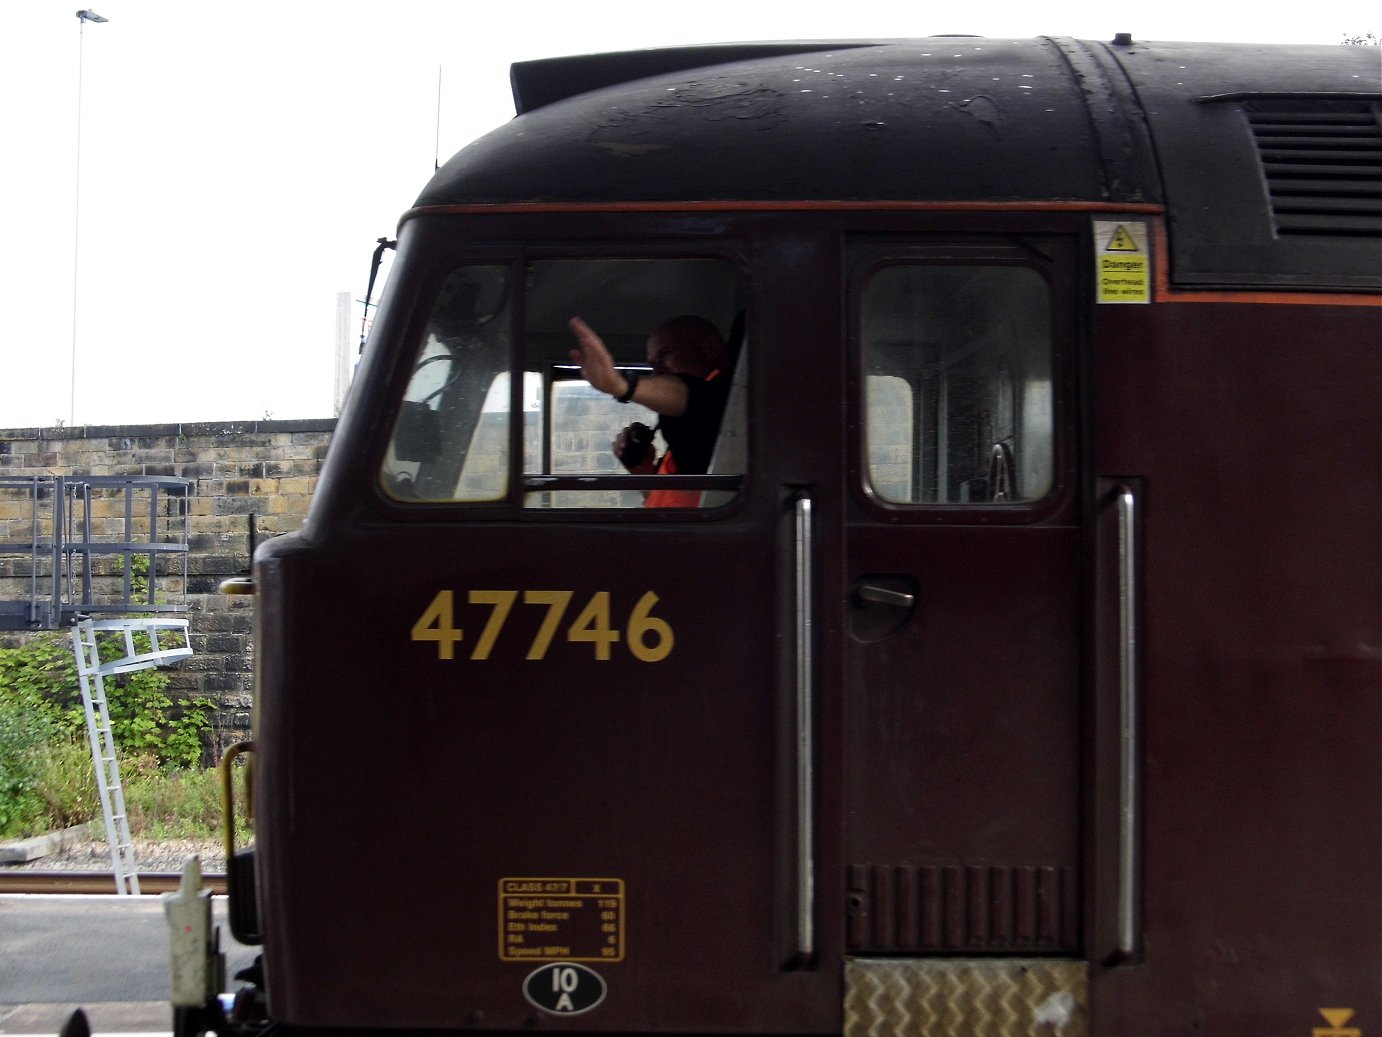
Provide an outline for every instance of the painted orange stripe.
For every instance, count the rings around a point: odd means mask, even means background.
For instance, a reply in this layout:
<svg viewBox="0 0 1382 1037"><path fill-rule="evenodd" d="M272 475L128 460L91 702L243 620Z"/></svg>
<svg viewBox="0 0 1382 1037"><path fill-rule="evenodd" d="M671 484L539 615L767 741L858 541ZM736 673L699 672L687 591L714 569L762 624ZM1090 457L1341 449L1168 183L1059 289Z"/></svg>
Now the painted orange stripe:
<svg viewBox="0 0 1382 1037"><path fill-rule="evenodd" d="M1277 291L1252 290L1234 291L1213 290L1209 291L1163 290L1158 277L1157 303L1171 304L1192 303L1209 303L1330 306L1343 307L1382 308L1382 294L1367 294L1343 292Z"/></svg>
<svg viewBox="0 0 1382 1037"><path fill-rule="evenodd" d="M1174 288L1170 284L1168 235L1164 220L1158 219L1154 221L1156 281L1155 294L1157 303L1208 303L1382 307L1382 293L1313 291L1309 290L1279 291L1256 289L1234 290L1201 290Z"/></svg>

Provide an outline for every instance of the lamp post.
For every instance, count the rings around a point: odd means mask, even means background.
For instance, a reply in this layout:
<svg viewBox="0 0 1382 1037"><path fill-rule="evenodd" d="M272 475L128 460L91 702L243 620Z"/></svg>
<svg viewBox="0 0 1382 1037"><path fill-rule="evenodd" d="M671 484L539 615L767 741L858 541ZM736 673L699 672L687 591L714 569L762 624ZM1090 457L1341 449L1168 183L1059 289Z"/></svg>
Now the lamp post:
<svg viewBox="0 0 1382 1037"><path fill-rule="evenodd" d="M84 30L86 22L104 23L109 20L88 8L76 11L76 16L79 21L79 44L77 90L75 191L74 208L73 285L72 318L71 369L69 404L69 425L75 425L75 404L77 361L80 235L81 167L82 122L83 87L82 83L84 36Z"/></svg>

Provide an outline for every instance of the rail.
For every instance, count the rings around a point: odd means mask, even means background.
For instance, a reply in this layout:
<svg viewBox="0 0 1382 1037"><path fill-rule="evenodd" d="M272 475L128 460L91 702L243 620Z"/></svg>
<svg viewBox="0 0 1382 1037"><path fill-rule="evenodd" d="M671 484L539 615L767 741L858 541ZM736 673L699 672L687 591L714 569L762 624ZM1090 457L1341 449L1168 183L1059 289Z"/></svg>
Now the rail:
<svg viewBox="0 0 1382 1037"><path fill-rule="evenodd" d="M117 894L115 878L109 871L95 872L26 869L11 871L0 871L0 895L17 894L70 894L74 895ZM182 876L178 873L139 873L139 895L146 896L177 890ZM228 889L224 873L212 873L202 875L202 887L209 888L214 894L224 895Z"/></svg>

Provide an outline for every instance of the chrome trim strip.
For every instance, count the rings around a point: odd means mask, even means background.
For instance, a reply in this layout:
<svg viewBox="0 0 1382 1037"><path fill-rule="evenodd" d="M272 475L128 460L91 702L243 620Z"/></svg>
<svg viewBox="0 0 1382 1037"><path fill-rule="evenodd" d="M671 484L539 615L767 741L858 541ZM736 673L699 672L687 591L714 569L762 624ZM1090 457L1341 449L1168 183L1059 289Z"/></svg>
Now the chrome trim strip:
<svg viewBox="0 0 1382 1037"><path fill-rule="evenodd" d="M1132 489L1122 485L1118 490L1119 662L1120 700L1119 874L1117 907L1118 929L1118 950L1126 957L1134 957L1138 948L1136 897L1138 882L1138 729L1137 644L1136 501Z"/></svg>
<svg viewBox="0 0 1382 1037"><path fill-rule="evenodd" d="M795 500L796 689L797 849L797 952L804 958L812 957L815 949L814 916L814 695L812 657L813 636L812 503L809 497L802 495Z"/></svg>

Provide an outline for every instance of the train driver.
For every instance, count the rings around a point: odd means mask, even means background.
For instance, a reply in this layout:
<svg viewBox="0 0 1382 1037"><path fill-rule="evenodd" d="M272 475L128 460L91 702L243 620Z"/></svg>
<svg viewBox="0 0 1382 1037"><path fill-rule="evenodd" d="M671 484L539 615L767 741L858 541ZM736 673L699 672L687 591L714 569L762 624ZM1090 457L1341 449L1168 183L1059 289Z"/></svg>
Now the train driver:
<svg viewBox="0 0 1382 1037"><path fill-rule="evenodd" d="M708 471L731 383L721 370L725 355L724 341L713 324L700 316L686 315L670 319L653 330L646 344L646 355L653 372L649 375L619 371L602 339L578 316L568 322L579 346L569 354L591 386L624 402L635 401L660 415L659 427L669 447L657 460L651 435L638 422L623 429L611 446L624 467L634 474L704 474ZM657 490L647 494L647 507L698 507L700 491Z"/></svg>

